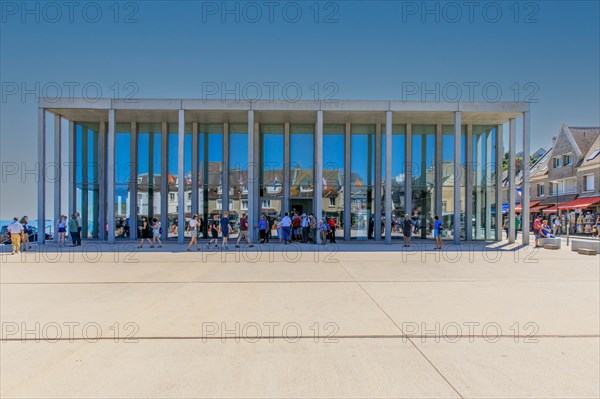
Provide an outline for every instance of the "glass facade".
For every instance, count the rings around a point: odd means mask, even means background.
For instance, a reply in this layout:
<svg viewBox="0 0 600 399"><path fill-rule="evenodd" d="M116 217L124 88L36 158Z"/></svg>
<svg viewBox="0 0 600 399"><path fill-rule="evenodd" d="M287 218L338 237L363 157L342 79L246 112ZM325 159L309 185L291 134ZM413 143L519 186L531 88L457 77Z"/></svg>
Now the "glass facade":
<svg viewBox="0 0 600 399"><path fill-rule="evenodd" d="M235 238L242 213L249 213L249 190L248 123L185 123L183 160L179 159L179 135L177 123L116 123L115 128L114 197L105 201L99 196L107 192L99 165L106 164L106 127L96 123L76 122L75 127L75 209L81 213L83 238L99 238L103 227L113 217L115 239L129 239L139 226L140 217L158 218L168 238L176 238L181 234L189 238L186 226L193 213L198 213L203 221L199 236L208 238L207 221L228 210ZM385 183L387 171L385 124L381 124L380 143L376 143L377 124L324 124L323 129L322 181L315 181L315 124L293 124L289 124L289 149L284 148L286 142L286 124L260 124L256 139L258 174L256 216L267 215L271 223L285 211L313 212L317 204L314 197L316 184L322 184L321 218L335 218L337 238L370 239L375 238L375 193L381 194L381 237L385 238ZM455 223L460 223L460 239L493 240L502 221L497 219L496 180L497 125L462 125L461 130L461 158L456 166L454 156L454 125L396 124L392 126L391 155L391 237L402 238L400 223L407 213L414 219L416 238L431 238L433 234L433 217L438 214L442 218L443 238L453 239ZM101 203L113 201L114 213L101 222ZM184 226L179 227L179 184L183 184ZM349 203L349 236L345 238L344 221L345 203ZM459 179L461 204L454 204L455 179ZM376 182L375 163L381 165L381 178ZM456 206L460 206L460 221L453 220ZM183 162L183 182L179 178L179 162ZM405 195L409 183L412 195L409 202ZM129 219L137 214L137 221ZM225 154L229 161L224 165Z"/></svg>

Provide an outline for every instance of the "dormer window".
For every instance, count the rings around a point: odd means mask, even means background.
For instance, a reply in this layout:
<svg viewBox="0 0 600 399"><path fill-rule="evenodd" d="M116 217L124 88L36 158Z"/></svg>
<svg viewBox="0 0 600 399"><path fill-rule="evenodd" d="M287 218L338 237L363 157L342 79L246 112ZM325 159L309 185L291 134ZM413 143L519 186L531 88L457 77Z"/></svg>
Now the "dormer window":
<svg viewBox="0 0 600 399"><path fill-rule="evenodd" d="M553 167L556 168L560 168L562 165L562 161L561 157L554 157L553 160Z"/></svg>
<svg viewBox="0 0 600 399"><path fill-rule="evenodd" d="M568 154L563 156L563 166L568 166L572 165L572 155L570 154Z"/></svg>

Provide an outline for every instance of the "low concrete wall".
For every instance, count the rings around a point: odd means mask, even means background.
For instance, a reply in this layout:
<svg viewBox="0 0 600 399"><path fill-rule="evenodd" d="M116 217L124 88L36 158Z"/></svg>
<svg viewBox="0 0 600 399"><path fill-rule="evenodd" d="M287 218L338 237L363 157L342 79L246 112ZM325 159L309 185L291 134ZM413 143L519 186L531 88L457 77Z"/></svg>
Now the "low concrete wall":
<svg viewBox="0 0 600 399"><path fill-rule="evenodd" d="M600 240L596 241L580 240L572 240L571 243L571 249L572 251L576 251L580 248L595 249L599 254L600 252Z"/></svg>
<svg viewBox="0 0 600 399"><path fill-rule="evenodd" d="M561 239L557 238L541 238L539 241L539 245L543 247L546 244L558 245L558 248L561 248Z"/></svg>

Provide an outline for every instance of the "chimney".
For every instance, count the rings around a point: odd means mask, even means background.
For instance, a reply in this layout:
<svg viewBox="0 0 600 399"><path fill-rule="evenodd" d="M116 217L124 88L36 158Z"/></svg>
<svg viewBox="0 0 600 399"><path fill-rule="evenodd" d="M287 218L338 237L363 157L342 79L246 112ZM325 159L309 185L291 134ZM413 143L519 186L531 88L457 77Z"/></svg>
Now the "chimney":
<svg viewBox="0 0 600 399"><path fill-rule="evenodd" d="M552 148L556 147L555 146L555 145L557 138L558 137L554 136L552 138Z"/></svg>

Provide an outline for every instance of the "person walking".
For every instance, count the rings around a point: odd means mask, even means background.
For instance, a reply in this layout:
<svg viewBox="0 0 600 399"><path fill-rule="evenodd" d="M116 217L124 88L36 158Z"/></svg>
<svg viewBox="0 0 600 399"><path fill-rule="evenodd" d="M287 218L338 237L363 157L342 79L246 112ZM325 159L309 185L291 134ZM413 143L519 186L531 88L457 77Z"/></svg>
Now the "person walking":
<svg viewBox="0 0 600 399"><path fill-rule="evenodd" d="M301 239L301 220L299 215L296 211L292 219L293 231L293 240L296 241L300 241Z"/></svg>
<svg viewBox="0 0 600 399"><path fill-rule="evenodd" d="M330 216L328 223L329 227L329 231L330 243L336 243L336 221L334 217L332 216Z"/></svg>
<svg viewBox="0 0 600 399"><path fill-rule="evenodd" d="M221 249L226 250L228 250L228 238L230 230L230 222L228 217L229 213L224 211L223 216L220 220L220 227L222 238L222 242Z"/></svg>
<svg viewBox="0 0 600 399"><path fill-rule="evenodd" d="M151 224L152 234L152 239L150 247L153 248L157 242L159 247L162 247L162 244L160 236L161 234L161 223L159 219L155 217L152 220L152 226Z"/></svg>
<svg viewBox="0 0 600 399"><path fill-rule="evenodd" d="M267 227L266 216L262 215L259 220L259 226L258 224L260 243L262 244L266 242L267 240Z"/></svg>
<svg viewBox="0 0 600 399"><path fill-rule="evenodd" d="M410 247L410 242L413 229L414 225L414 223L410 216L411 215L406 214L405 217L404 221L402 223L402 227L404 239L404 243L403 247Z"/></svg>
<svg viewBox="0 0 600 399"><path fill-rule="evenodd" d="M246 240L247 243L250 248L255 247L251 243L249 235L249 230L248 232L249 225L246 213L243 213L241 218L240 219L239 232L235 248L237 248L241 247L239 245L241 240Z"/></svg>
<svg viewBox="0 0 600 399"><path fill-rule="evenodd" d="M279 216L274 222L276 227L278 239L278 242L281 243L283 242L283 232L281 219Z"/></svg>
<svg viewBox="0 0 600 399"><path fill-rule="evenodd" d="M434 229L433 234L435 239L436 245L435 249L437 250L437 249L441 250L442 248L442 224L437 215L434 218Z"/></svg>
<svg viewBox="0 0 600 399"><path fill-rule="evenodd" d="M80 246L81 244L81 238L80 227L77 218L77 214L75 213L73 214L72 214L68 224L69 233L71 237L73 245L74 246Z"/></svg>
<svg viewBox="0 0 600 399"><path fill-rule="evenodd" d="M198 219L198 215L194 214L190 220L188 224L188 232L190 232L191 237L190 242L187 247L187 251L190 251L191 246L195 244L196 250L200 250L197 240L197 232L199 225Z"/></svg>
<svg viewBox="0 0 600 399"><path fill-rule="evenodd" d="M326 245L327 237L329 230L329 225L324 217L319 223L318 228L319 233L321 238L321 243L322 245Z"/></svg>
<svg viewBox="0 0 600 399"><path fill-rule="evenodd" d="M150 225L147 217L143 216L142 219L140 231L140 237L141 241L139 245L138 244L138 248L142 248L145 240L147 240L152 247L152 241L153 241L152 237L153 233L152 228Z"/></svg>
<svg viewBox="0 0 600 399"><path fill-rule="evenodd" d="M57 224L56 228L58 235L58 244L59 246L63 245L64 247L65 243L67 224L67 219L65 215L61 215Z"/></svg>
<svg viewBox="0 0 600 399"><path fill-rule="evenodd" d="M12 223L8 225L8 232L11 238L11 255L17 254L21 252L21 240L24 234L24 228L22 224L18 222L18 218L14 217Z"/></svg>
<svg viewBox="0 0 600 399"><path fill-rule="evenodd" d="M284 216L281 221L281 227L282 225L284 244L287 245L289 241L290 243L291 235L291 231L292 221L289 216L288 212L285 212Z"/></svg>
<svg viewBox="0 0 600 399"><path fill-rule="evenodd" d="M31 249L30 241L29 239L33 232L31 228L28 223L28 216L23 216L19 222L23 227L23 232L22 239L21 243L23 247L22 251L24 252L28 249ZM38 234L41 234L39 233L39 229L38 228ZM44 231L41 232L44 233Z"/></svg>
<svg viewBox="0 0 600 399"><path fill-rule="evenodd" d="M309 216L309 217L310 239L313 244L317 244L317 221L313 213L312 212Z"/></svg>
<svg viewBox="0 0 600 399"><path fill-rule="evenodd" d="M503 227L505 230L508 239L509 233L510 224L509 222L509 218L508 215L505 219L503 226Z"/></svg>
<svg viewBox="0 0 600 399"><path fill-rule="evenodd" d="M210 245L214 243L216 250L218 247L219 225L219 219L217 214L215 214L209 226L210 233L212 238L210 240L207 244L207 249L210 249Z"/></svg>

